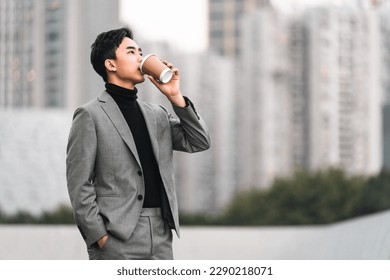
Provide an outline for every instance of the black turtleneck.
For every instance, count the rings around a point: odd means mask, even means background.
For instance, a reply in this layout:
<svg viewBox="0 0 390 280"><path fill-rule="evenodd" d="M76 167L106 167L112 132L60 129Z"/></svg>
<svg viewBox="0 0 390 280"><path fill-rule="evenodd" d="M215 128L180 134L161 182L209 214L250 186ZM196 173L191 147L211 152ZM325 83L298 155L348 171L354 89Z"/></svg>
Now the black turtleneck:
<svg viewBox="0 0 390 280"><path fill-rule="evenodd" d="M143 206L144 208L157 207L161 207L161 192L163 184L157 163L153 151L149 133L145 121L144 117L139 107L137 100L137 89L131 90L112 84L106 82L106 91L110 94L117 104L123 115L132 133L140 160L143 172L145 187L145 196Z"/></svg>

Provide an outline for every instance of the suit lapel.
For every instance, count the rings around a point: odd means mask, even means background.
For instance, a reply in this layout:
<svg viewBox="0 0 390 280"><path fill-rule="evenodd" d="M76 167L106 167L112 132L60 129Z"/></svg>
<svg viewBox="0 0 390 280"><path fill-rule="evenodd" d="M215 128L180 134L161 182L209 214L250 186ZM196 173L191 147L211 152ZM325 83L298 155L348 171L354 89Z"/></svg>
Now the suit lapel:
<svg viewBox="0 0 390 280"><path fill-rule="evenodd" d="M104 91L98 98L100 102L102 108L109 118L117 130L120 135L131 151L140 167L141 164L135 143L130 129L124 117L119 108L113 99L108 93Z"/></svg>
<svg viewBox="0 0 390 280"><path fill-rule="evenodd" d="M145 121L149 134L150 139L151 141L152 147L157 163L159 163L159 151L157 135L157 119L153 110L145 103L141 101L139 102L138 102L141 111L144 117Z"/></svg>

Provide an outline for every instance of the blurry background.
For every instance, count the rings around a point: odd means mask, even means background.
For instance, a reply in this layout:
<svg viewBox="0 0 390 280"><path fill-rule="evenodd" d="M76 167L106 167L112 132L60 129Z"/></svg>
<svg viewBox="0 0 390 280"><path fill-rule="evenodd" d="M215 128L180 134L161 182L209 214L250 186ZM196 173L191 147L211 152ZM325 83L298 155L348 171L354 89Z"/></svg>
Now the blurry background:
<svg viewBox="0 0 390 280"><path fill-rule="evenodd" d="M323 1L303 0L167 0L163 1L151 0L0 0L0 222L5 223L73 223L66 186L65 171L66 144L74 109L104 91L103 81L93 70L89 62L90 46L100 32L129 25L144 53L153 53L174 63L181 71L183 93L192 99L210 129L213 148L200 154L175 154L177 188L183 224L214 225L292 225L325 224L390 209L390 50L390 0L366 0ZM147 81L138 87L140 100L163 104L171 112L171 107L152 85Z"/></svg>

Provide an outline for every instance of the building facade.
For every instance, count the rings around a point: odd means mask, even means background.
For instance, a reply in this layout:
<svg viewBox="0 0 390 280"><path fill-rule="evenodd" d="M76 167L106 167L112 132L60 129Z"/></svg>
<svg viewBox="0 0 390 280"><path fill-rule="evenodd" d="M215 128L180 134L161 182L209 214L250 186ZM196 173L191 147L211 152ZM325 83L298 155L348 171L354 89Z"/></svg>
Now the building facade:
<svg viewBox="0 0 390 280"><path fill-rule="evenodd" d="M99 93L103 87L103 83L98 75L94 73L89 61L90 47L98 34L109 29L119 27L119 1L110 1L100 0L96 1L86 0L81 1L69 0L0 0L0 108L28 107L43 108L47 107L68 108L75 108Z"/></svg>
<svg viewBox="0 0 390 280"><path fill-rule="evenodd" d="M288 90L289 82L289 74L288 45L289 41L288 28L288 21L272 8L266 8L248 14L243 18L241 27L242 35L240 41L242 52L238 57L236 100L237 107L236 148L238 156L237 169L239 189L258 188L268 187L276 176L285 176L289 174L292 167L292 128L290 120L291 113L291 97Z"/></svg>
<svg viewBox="0 0 390 280"><path fill-rule="evenodd" d="M104 0L67 0L67 22L66 20L67 39L66 46L68 50L66 75L67 75L66 89L67 95L67 104L68 108L73 109L82 104L99 95L104 89L104 82L100 76L95 72L90 62L90 53L92 44L100 33L113 29L121 28L124 25L119 22L119 0L110 1Z"/></svg>
<svg viewBox="0 0 390 280"><path fill-rule="evenodd" d="M209 0L208 13L209 11L209 46L211 50L218 54L229 57L236 57L240 52L239 40L243 31L239 26L240 24L240 19L244 13L257 10L258 8L269 6L271 1L267 0Z"/></svg>
<svg viewBox="0 0 390 280"><path fill-rule="evenodd" d="M380 57L380 36L378 20L375 11L368 9L355 9L327 8L310 10L307 15L309 54L308 74L310 98L309 106L310 110L309 119L310 119L309 166L312 171L329 166L339 167L351 174L372 175L380 171L382 162L381 102L382 92L380 77L381 62Z"/></svg>
<svg viewBox="0 0 390 280"><path fill-rule="evenodd" d="M239 72L236 92L241 92L237 100L237 120L238 188L268 188L275 178L290 176L296 169L317 170L332 167L344 169L350 175L374 175L380 171L382 164L382 124L381 109L382 91L380 74L381 64L381 38L377 14L374 9L353 7L333 8L326 7L307 10L301 14L285 15L272 8L263 8L256 12L247 14L242 18L241 35L240 41L242 52L238 57L237 68Z"/></svg>
<svg viewBox="0 0 390 280"><path fill-rule="evenodd" d="M37 52L35 38L35 33L38 25L36 18L36 14L38 10L32 0L15 1L7 0L2 0L0 3L0 108L21 107L27 107L39 103L37 93L36 83L37 63Z"/></svg>
<svg viewBox="0 0 390 280"><path fill-rule="evenodd" d="M390 74L389 76L390 70L390 20L389 16L390 12L390 1L382 1L379 11L382 45L381 44L382 53L381 51L382 59L382 69L381 74L383 90L383 125L382 123L383 131L383 169L390 170Z"/></svg>

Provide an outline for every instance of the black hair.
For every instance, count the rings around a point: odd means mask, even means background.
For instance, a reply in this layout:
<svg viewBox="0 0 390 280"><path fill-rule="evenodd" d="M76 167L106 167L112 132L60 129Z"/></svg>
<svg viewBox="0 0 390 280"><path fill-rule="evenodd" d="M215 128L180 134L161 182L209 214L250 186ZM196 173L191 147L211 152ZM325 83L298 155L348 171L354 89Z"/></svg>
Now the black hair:
<svg viewBox="0 0 390 280"><path fill-rule="evenodd" d="M93 67L96 72L102 77L105 82L107 82L107 74L105 66L105 59L115 59L116 57L115 52L121 43L124 37L128 37L133 40L133 34L130 28L125 27L118 29L112 30L99 34L94 42L91 47L91 52L90 59Z"/></svg>

